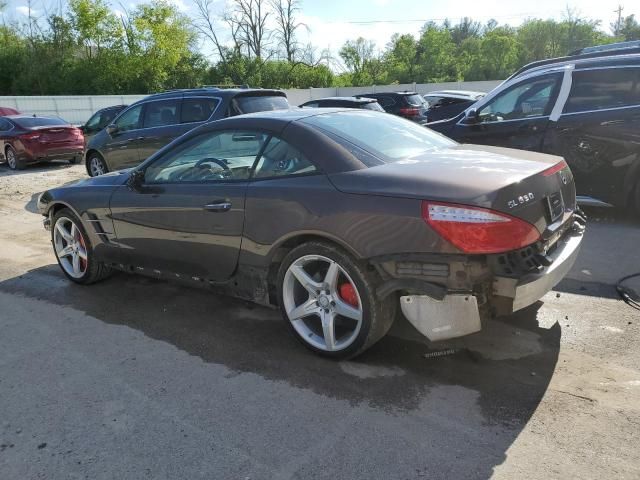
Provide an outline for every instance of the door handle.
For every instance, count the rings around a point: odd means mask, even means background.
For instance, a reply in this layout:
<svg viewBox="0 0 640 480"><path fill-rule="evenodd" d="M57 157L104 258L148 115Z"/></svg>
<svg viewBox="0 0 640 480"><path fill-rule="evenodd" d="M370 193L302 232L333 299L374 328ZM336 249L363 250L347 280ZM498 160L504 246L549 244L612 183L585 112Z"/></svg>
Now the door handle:
<svg viewBox="0 0 640 480"><path fill-rule="evenodd" d="M230 210L232 206L232 203L228 201L219 201L221 202L216 202L208 204L203 207L206 210L214 212L225 212Z"/></svg>

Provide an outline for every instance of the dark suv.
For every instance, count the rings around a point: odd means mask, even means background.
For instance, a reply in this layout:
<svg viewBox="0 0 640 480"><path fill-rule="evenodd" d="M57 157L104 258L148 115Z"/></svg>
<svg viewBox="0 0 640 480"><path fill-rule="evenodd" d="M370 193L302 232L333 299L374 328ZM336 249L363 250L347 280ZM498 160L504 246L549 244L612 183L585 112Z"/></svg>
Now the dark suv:
<svg viewBox="0 0 640 480"><path fill-rule="evenodd" d="M391 113L416 122L423 122L427 121L427 105L424 101L421 95L414 92L386 92L382 93L369 93L356 96L361 99L363 97L375 99L386 112Z"/></svg>
<svg viewBox="0 0 640 480"><path fill-rule="evenodd" d="M611 205L640 207L640 48L623 48L619 50L599 51L537 62L521 69L463 113L451 119L427 124L428 127L463 143L486 144L549 153L563 156L571 167L575 180L579 202L585 205Z"/></svg>
<svg viewBox="0 0 640 480"><path fill-rule="evenodd" d="M285 92L273 90L241 88L225 89L209 87L195 89L170 91L149 96L123 110L110 125L95 135L89 142L85 156L87 172L92 176L100 175L110 171L136 166L155 152L186 132L206 122L240 114L269 110L290 109Z"/></svg>

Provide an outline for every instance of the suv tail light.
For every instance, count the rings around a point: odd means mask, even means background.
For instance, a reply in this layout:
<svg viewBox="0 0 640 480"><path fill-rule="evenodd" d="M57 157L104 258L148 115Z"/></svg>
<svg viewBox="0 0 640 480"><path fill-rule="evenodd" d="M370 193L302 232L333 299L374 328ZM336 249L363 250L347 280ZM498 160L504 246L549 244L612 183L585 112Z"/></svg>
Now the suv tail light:
<svg viewBox="0 0 640 480"><path fill-rule="evenodd" d="M399 113L403 116L418 116L419 114L419 108L413 107L409 108L401 108L399 109Z"/></svg>
<svg viewBox="0 0 640 480"><path fill-rule="evenodd" d="M28 133L25 133L18 136L21 140L25 140L29 141L36 140L40 138L40 134L36 132L32 132Z"/></svg>
<svg viewBox="0 0 640 480"><path fill-rule="evenodd" d="M503 213L488 209L462 205L422 201L422 215L424 219L439 235L462 251L468 253L479 254L500 253L519 249L536 242L540 237L540 233L534 226L523 220Z"/></svg>

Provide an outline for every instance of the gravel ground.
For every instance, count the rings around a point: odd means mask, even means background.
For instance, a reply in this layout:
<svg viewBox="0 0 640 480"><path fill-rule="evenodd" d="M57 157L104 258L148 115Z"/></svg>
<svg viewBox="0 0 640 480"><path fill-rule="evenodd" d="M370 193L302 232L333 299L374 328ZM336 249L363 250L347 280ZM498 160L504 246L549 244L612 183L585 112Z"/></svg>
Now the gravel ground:
<svg viewBox="0 0 640 480"><path fill-rule="evenodd" d="M578 263L565 281L537 304L513 316L488 322L480 333L445 344L429 344L400 318L384 340L355 361L335 363L310 355L287 332L276 311L155 280L119 274L98 285L83 287L70 284L60 273L34 205L38 192L85 176L84 167L54 164L15 173L0 165L0 479L89 479L212 479L330 479L601 478L640 479L640 313L617 299L614 284L624 275L640 271L640 226L618 215L594 211ZM424 354L447 347L461 347L458 354L428 360Z"/></svg>

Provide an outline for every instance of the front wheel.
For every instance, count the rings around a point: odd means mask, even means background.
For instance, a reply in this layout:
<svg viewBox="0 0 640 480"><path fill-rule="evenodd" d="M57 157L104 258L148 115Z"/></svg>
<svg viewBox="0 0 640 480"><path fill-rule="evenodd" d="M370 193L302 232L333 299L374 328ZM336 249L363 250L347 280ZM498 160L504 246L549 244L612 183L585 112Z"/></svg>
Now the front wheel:
<svg viewBox="0 0 640 480"><path fill-rule="evenodd" d="M361 353L383 337L388 331L393 321L396 307L395 296L380 301L375 295L375 290L380 281L376 272L368 270L366 265L354 259L340 248L324 242L309 242L293 249L285 258L281 265L278 278L279 303L285 320L296 337L308 348L321 355L338 359L351 358Z"/></svg>
<svg viewBox="0 0 640 480"><path fill-rule="evenodd" d="M69 209L65 208L55 214L52 223L52 242L57 261L63 272L73 282L81 284L88 284L96 282L105 278L111 273L111 269L105 265L96 261L93 253L93 249L85 230L77 216Z"/></svg>

